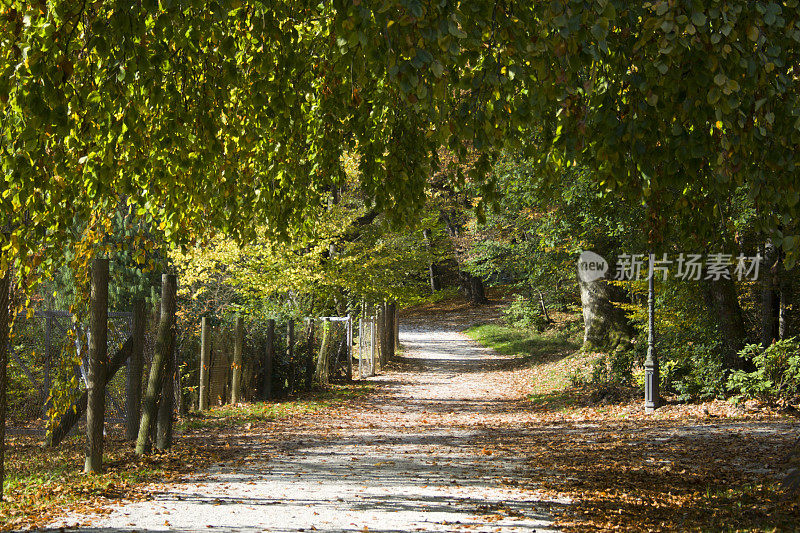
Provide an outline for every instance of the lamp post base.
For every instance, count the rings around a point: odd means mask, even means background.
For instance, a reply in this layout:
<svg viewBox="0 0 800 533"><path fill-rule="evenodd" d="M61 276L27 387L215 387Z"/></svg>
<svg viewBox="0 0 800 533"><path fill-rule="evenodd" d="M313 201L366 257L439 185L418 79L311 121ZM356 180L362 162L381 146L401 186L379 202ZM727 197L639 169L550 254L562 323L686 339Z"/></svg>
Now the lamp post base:
<svg viewBox="0 0 800 533"><path fill-rule="evenodd" d="M645 413L653 413L657 408L661 406L661 399L659 393L659 384L660 380L658 364L653 358L648 358L645 362Z"/></svg>

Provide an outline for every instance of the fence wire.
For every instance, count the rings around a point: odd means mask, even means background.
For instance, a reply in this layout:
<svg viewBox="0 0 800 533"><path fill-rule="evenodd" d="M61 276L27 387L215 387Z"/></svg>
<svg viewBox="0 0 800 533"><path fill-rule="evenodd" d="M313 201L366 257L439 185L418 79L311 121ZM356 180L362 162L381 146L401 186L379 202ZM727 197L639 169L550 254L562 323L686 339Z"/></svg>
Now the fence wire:
<svg viewBox="0 0 800 533"><path fill-rule="evenodd" d="M7 396L8 400L7 423L10 429L21 428L42 427L52 386L64 386L57 378L63 367L72 361L77 362L69 372L74 374L78 393L86 389L88 345L87 328L74 322L71 314L65 311L40 311L29 317L22 313L17 317L10 341ZM117 373L107 386L107 415L110 422L125 420L125 370ZM132 312L110 312L108 322L108 352L110 357L120 348L131 332Z"/></svg>

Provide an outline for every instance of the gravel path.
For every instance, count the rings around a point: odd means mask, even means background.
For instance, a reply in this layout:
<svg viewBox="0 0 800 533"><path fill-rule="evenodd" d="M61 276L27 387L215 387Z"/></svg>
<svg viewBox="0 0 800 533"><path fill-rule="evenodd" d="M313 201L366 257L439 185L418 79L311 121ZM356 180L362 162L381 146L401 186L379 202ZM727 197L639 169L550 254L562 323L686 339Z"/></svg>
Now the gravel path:
<svg viewBox="0 0 800 533"><path fill-rule="evenodd" d="M152 500L121 505L102 517L68 517L52 527L62 527L79 522L83 531L177 530L182 531L470 531L515 532L553 531L546 509L566 502L545 501L536 491L519 487L515 480L524 466L522 458L502 457L475 445L479 437L485 438L516 398L503 387L503 372L494 371L509 362L459 333L460 325L406 322L399 337L406 353L398 368L372 379L378 383L378 392L356 405L333 414L285 423L277 443L270 439L249 439L243 460L222 464L177 484L153 487Z"/></svg>

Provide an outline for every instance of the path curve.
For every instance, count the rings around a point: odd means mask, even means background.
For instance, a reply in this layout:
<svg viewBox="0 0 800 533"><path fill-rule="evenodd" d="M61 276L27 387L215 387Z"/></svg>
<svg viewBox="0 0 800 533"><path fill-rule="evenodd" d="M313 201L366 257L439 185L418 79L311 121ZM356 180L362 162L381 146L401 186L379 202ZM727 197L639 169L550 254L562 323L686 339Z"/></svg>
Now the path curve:
<svg viewBox="0 0 800 533"><path fill-rule="evenodd" d="M486 424L486 417L508 412L507 406L518 400L508 389L502 369L510 361L478 345L460 332L460 325L414 321L404 323L399 337L406 353L396 369L372 379L379 384L377 392L361 403L338 413L286 424L277 443L264 438L261 445L250 443L244 460L218 465L179 484L153 489L152 500L119 505L104 517L68 517L52 527L64 527L79 521L82 531L372 531L376 532L431 531L553 532L544 497L515 483L524 467L523 458L500 457L476 446L477 438L497 429L497 424Z"/></svg>

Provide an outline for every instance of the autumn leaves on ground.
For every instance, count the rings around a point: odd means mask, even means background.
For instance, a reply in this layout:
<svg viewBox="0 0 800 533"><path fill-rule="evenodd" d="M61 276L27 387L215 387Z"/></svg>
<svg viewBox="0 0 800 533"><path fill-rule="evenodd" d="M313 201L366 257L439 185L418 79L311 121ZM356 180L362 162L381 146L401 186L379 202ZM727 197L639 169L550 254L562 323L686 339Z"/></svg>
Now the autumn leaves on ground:
<svg viewBox="0 0 800 533"><path fill-rule="evenodd" d="M439 447L453 444L447 434L466 436L460 452L474 455L475 463L502 473L485 477L500 490L529 491L531 503L493 502L463 509L475 522L435 523L438 530L482 530L494 523L513 530L508 521L543 516L553 517L555 527L566 531L621 530L792 530L800 520L798 499L782 492L778 486L798 433L793 417L757 406L740 407L721 401L698 404L669 403L654 415L645 415L636 391L591 389L574 378L591 365L592 355L578 352L578 317L556 316L556 328L529 337L503 327L499 319L503 302L496 300L478 309L454 300L407 310L402 317L404 328L420 325L462 330L501 352L478 361L458 360L443 367L419 358L416 343L426 342L418 335L384 375L368 383L340 386L303 398L217 410L182 421L182 431L172 452L142 460L134 457L127 443L110 439L105 475L82 476L82 438L74 437L55 451L41 448L36 436L11 436L8 454L8 501L0 506L0 524L6 529L42 526L62 517L66 524L87 525L85 517L106 512L119 500L149 500L184 476L197 474L213 464L235 470L256 448L261 456L292 456L285 443L295 437L330 442L333 435L383 430L387 427L428 429ZM430 398L413 398L402 395L431 382ZM373 474L395 462L383 459L372 464ZM466 478L447 480L456 487L471 483ZM475 401L485 394L488 402Z"/></svg>

